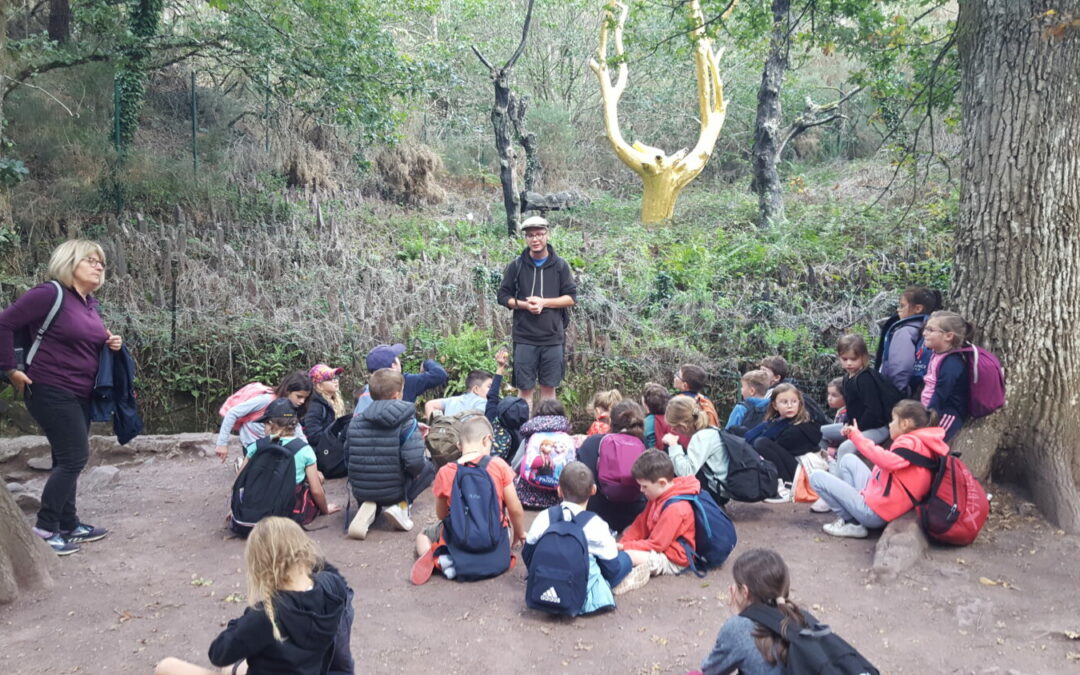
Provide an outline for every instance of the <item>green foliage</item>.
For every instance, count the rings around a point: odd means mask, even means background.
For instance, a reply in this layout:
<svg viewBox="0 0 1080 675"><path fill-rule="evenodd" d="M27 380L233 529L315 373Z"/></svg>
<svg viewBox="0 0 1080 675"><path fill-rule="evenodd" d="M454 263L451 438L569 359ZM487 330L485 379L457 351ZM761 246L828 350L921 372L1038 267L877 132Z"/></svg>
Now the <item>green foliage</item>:
<svg viewBox="0 0 1080 675"><path fill-rule="evenodd" d="M412 337L415 348L420 354L431 355L448 371L449 379L445 391L454 395L465 392L465 382L470 371L478 369L491 370L493 366L493 358L495 350L493 346L494 337L491 331L478 328L470 324L464 324L457 333L446 335L439 331L429 328L420 328L413 333ZM407 372L418 372L424 357L418 356L409 356L403 362L403 369Z"/></svg>
<svg viewBox="0 0 1080 675"><path fill-rule="evenodd" d="M29 171L23 162L20 160L7 157L0 157L0 188L5 189L10 189L24 180L28 177Z"/></svg>

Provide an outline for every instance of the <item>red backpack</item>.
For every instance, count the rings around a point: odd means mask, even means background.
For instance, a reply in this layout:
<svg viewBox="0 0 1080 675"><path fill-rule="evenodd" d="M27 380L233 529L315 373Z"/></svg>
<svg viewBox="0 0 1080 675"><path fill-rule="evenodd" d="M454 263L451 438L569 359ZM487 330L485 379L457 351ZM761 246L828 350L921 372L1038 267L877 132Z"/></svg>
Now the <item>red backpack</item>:
<svg viewBox="0 0 1080 675"><path fill-rule="evenodd" d="M274 389L270 386L255 382L245 385L231 395L222 405L219 410L219 414L224 418L232 408L257 396L274 393ZM260 409L237 419L232 428L232 432L238 432L243 425L259 418L264 411Z"/></svg>
<svg viewBox="0 0 1080 675"><path fill-rule="evenodd" d="M644 443L635 436L618 433L608 433L601 439L598 453L597 472L597 481L599 490L610 502L637 502L641 495L640 487L631 472L632 465L645 450Z"/></svg>
<svg viewBox="0 0 1080 675"><path fill-rule="evenodd" d="M920 503L904 488L916 509L921 528L931 540L941 543L962 546L970 545L977 537L987 518L989 511L989 500L985 491L956 453L952 453L937 459L931 459L908 449L900 448L893 451L914 465L928 469L933 473L930 492Z"/></svg>

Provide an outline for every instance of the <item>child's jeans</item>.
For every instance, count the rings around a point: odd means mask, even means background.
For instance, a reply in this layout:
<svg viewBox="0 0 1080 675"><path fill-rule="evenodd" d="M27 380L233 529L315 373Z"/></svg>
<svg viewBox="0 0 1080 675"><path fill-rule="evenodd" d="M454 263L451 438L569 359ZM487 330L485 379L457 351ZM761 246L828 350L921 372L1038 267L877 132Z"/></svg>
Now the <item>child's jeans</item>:
<svg viewBox="0 0 1080 675"><path fill-rule="evenodd" d="M810 476L810 484L817 493L828 505L837 516L847 521L855 520L867 528L883 528L887 523L868 507L861 493L871 478L871 470L856 454L849 454L836 461L837 475L824 471L814 471Z"/></svg>
<svg viewBox="0 0 1080 675"><path fill-rule="evenodd" d="M881 444L890 438L889 429L885 426L861 431L862 435L876 444ZM854 453L856 449L853 442L843 438L838 429L837 432L832 438L837 438L842 441L837 448L836 459L838 461L846 456ZM823 439L829 439L826 435L826 429L830 427L838 427L842 428L843 425L826 425L822 427ZM838 468L838 464L831 470L835 473Z"/></svg>

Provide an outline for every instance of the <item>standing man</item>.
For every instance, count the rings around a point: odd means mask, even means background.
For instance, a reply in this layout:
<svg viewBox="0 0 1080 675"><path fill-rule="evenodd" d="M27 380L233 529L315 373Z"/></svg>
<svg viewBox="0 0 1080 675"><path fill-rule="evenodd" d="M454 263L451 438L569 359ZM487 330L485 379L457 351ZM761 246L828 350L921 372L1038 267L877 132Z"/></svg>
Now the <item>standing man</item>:
<svg viewBox="0 0 1080 675"><path fill-rule="evenodd" d="M525 236L527 248L507 266L497 297L497 302L513 311L513 386L519 389L520 396L531 404L533 391L539 379L541 399L554 398L564 373L564 355L565 329L569 320L567 308L576 304L576 284L567 261L557 256L548 239L549 222L539 215L524 220L519 229Z"/></svg>

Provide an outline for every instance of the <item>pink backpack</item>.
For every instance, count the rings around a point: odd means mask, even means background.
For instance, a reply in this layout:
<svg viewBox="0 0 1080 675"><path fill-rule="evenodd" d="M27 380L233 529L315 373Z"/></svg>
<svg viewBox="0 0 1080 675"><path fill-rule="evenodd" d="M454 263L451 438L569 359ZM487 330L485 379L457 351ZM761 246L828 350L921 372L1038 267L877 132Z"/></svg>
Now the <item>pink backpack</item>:
<svg viewBox="0 0 1080 675"><path fill-rule="evenodd" d="M631 435L618 433L609 433L602 438L598 454L597 479L599 490L609 501L622 503L635 502L641 497L640 488L631 471L632 465L645 450L644 443L639 439Z"/></svg>
<svg viewBox="0 0 1080 675"><path fill-rule="evenodd" d="M231 395L222 405L219 410L220 416L225 417L230 410L239 404L261 395L274 394L274 389L270 386L256 382L245 385ZM232 429L233 432L238 432L243 425L259 418L264 411L260 409L239 418L235 423Z"/></svg>
<svg viewBox="0 0 1080 675"><path fill-rule="evenodd" d="M984 417L1002 407L1005 402L1005 383L1003 369L998 358L990 351L969 343L954 352L961 354L967 364L970 386L968 413L971 418Z"/></svg>

